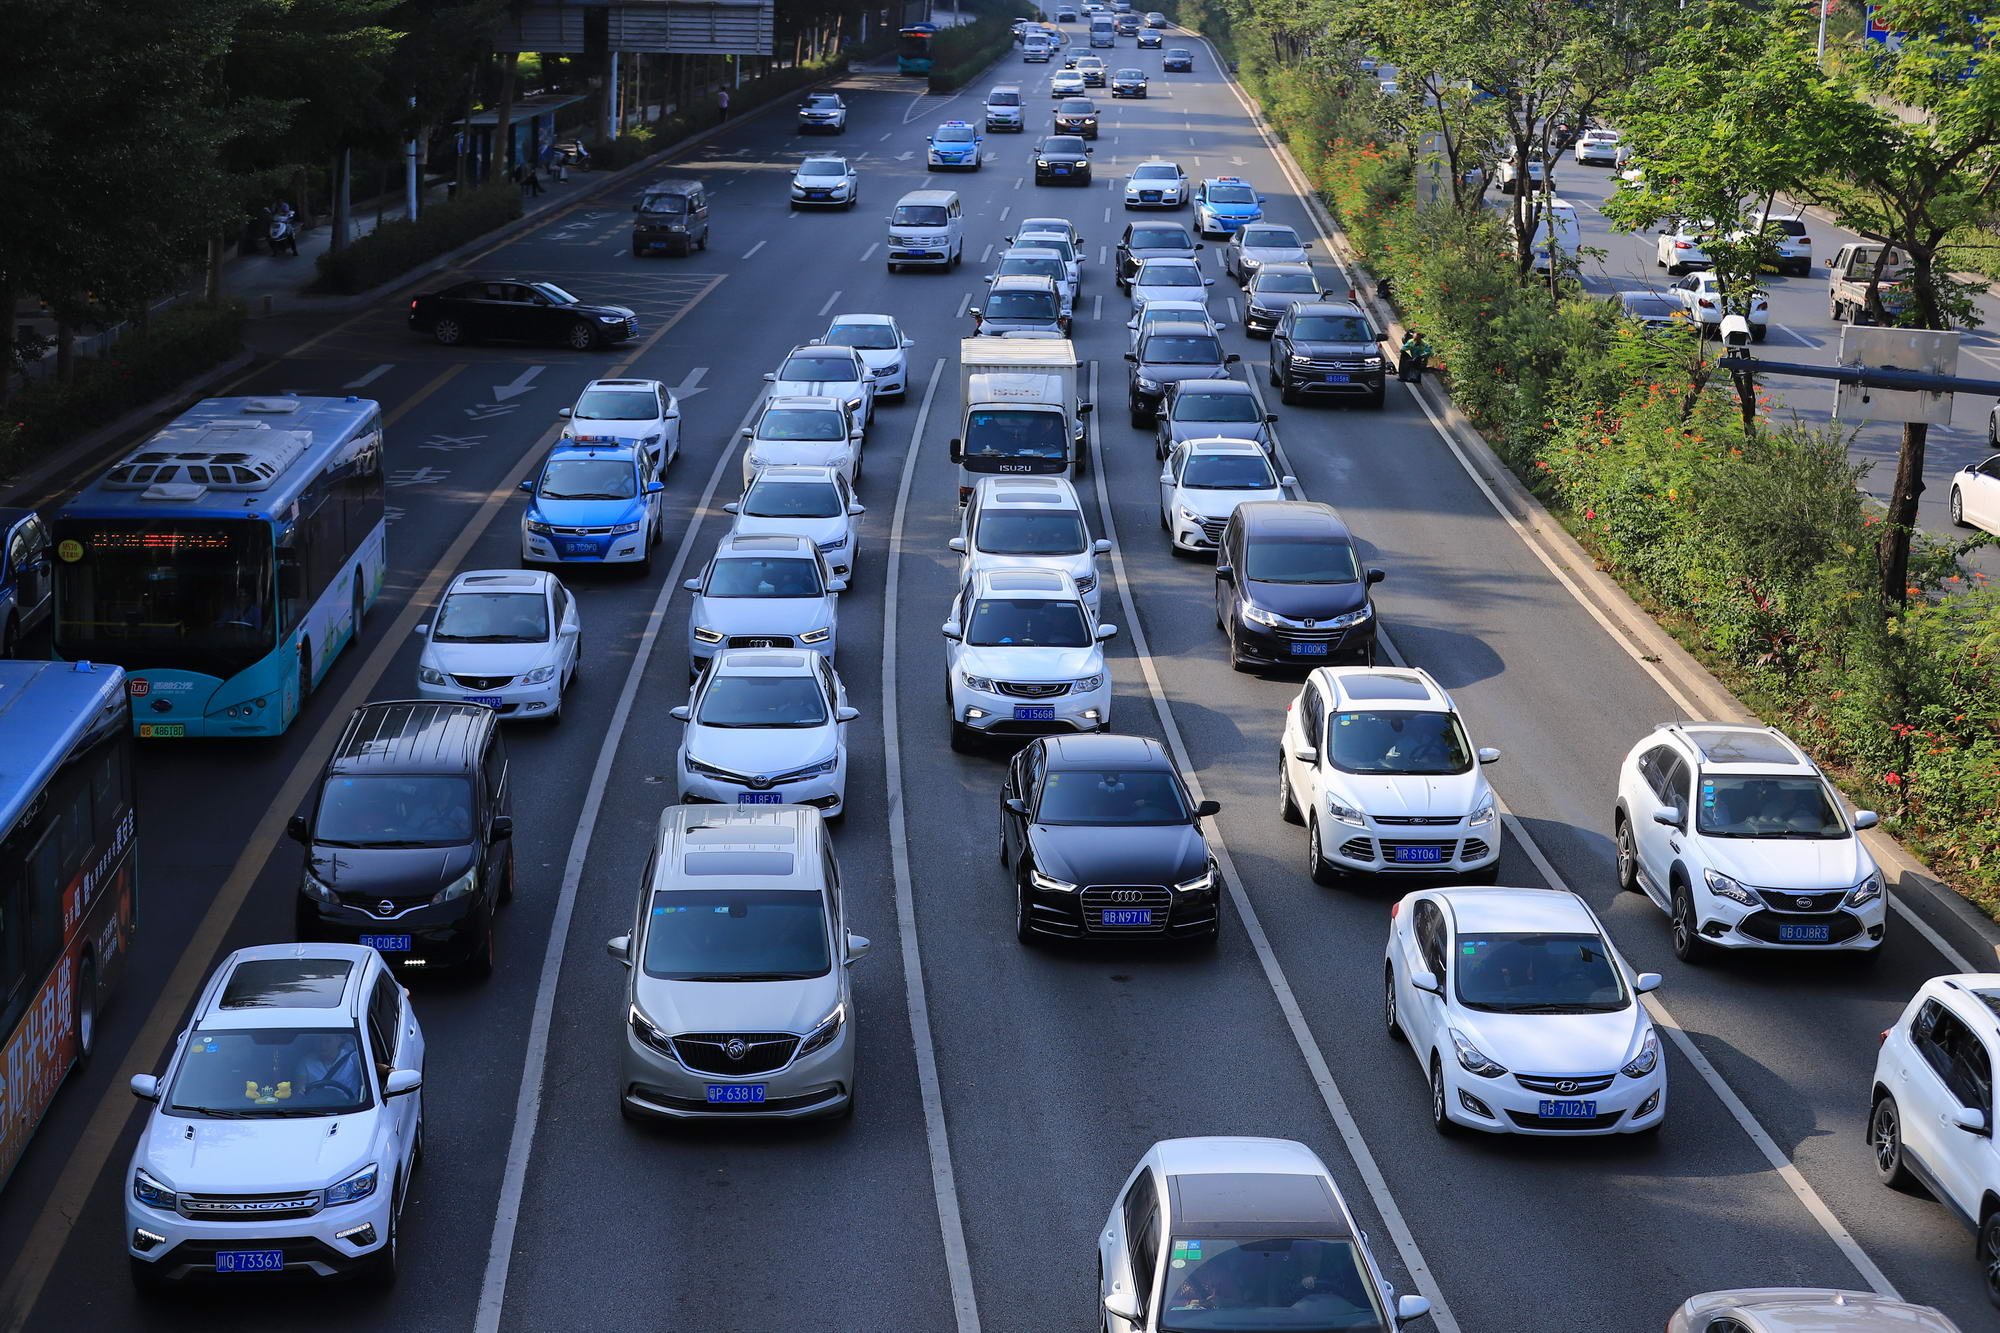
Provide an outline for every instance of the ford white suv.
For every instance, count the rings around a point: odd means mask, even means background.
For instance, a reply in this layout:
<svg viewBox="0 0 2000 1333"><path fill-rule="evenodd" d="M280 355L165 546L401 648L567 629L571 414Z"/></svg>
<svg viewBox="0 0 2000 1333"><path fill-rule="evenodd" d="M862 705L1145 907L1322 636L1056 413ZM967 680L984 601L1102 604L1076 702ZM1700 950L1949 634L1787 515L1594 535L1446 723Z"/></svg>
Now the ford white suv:
<svg viewBox="0 0 2000 1333"><path fill-rule="evenodd" d="M133 1281L142 1291L187 1278L283 1273L324 1278L362 1272L387 1285L396 1277L398 1218L421 1153L424 1039L405 992L375 949L354 945L317 943L260 945L230 954L209 980L161 1075L134 1075L132 1093L151 1105L134 1151L125 1196L125 1236Z"/></svg>
<svg viewBox="0 0 2000 1333"><path fill-rule="evenodd" d="M1713 947L1872 953L1882 942L1886 916L1882 874L1857 834L1878 822L1874 812L1860 810L1849 820L1838 797L1810 759L1777 729L1726 723L1686 722L1661 725L1632 748L1621 765L1613 819L1620 887L1645 893L1671 918L1674 954L1685 963L1699 963Z"/></svg>
<svg viewBox="0 0 2000 1333"><path fill-rule="evenodd" d="M951 714L951 748L964 752L977 734L1044 735L1107 730L1112 696L1110 675L1101 644L1118 633L1116 626L1096 623L1070 575L1054 568L997 568L975 573L966 580L942 629L946 642L947 705Z"/></svg>

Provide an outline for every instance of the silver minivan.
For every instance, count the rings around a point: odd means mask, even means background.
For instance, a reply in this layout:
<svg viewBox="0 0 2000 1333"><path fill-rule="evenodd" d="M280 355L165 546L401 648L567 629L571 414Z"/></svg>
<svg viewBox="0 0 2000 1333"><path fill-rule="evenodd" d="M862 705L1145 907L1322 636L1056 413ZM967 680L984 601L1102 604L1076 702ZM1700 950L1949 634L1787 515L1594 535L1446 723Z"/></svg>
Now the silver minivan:
<svg viewBox="0 0 2000 1333"><path fill-rule="evenodd" d="M963 256L964 215L958 192L949 189L923 189L909 192L900 199L891 214L884 219L889 225L887 268L892 274L907 266L957 267Z"/></svg>
<svg viewBox="0 0 2000 1333"><path fill-rule="evenodd" d="M663 810L641 882L631 932L608 941L607 952L629 970L619 1096L622 1113L631 1119L799 1119L852 1114L856 1044L854 1001L847 968L866 953L870 942L846 929L837 862L820 811L799 805L673 806Z"/></svg>
<svg viewBox="0 0 2000 1333"><path fill-rule="evenodd" d="M985 128L989 133L1002 132L1021 133L1024 129L1024 115L1021 90L1017 84L1001 84L991 89L984 106Z"/></svg>

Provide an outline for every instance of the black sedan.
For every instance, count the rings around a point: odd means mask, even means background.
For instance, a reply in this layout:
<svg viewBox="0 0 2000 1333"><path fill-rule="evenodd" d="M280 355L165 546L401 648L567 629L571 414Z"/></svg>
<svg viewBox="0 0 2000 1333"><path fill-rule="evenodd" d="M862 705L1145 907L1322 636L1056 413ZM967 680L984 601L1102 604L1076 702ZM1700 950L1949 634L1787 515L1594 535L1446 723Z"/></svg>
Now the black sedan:
<svg viewBox="0 0 2000 1333"><path fill-rule="evenodd" d="M1163 52L1162 63L1163 72L1193 72L1193 55L1187 48L1168 48Z"/></svg>
<svg viewBox="0 0 2000 1333"><path fill-rule="evenodd" d="M1091 179L1091 167L1087 156L1092 151L1081 137L1070 135L1051 135L1044 138L1035 151L1035 184L1066 182L1088 185Z"/></svg>
<svg viewBox="0 0 2000 1333"><path fill-rule="evenodd" d="M1135 68L1126 68L1115 71L1110 82L1110 93L1113 98L1127 97L1145 99L1148 95L1148 80L1143 71Z"/></svg>
<svg viewBox="0 0 2000 1333"><path fill-rule="evenodd" d="M638 333L637 313L625 307L584 303L564 289L548 282L516 280L474 280L415 297L410 304L408 325L448 347L479 339L561 344L582 352L629 339Z"/></svg>
<svg viewBox="0 0 2000 1333"><path fill-rule="evenodd" d="M1216 801L1194 802L1163 746L1147 737L1097 734L1038 738L1014 756L1001 792L1001 859L1014 869L1017 938L1028 944L1045 937L1192 939L1211 946L1218 938L1220 882L1199 822L1220 810Z"/></svg>

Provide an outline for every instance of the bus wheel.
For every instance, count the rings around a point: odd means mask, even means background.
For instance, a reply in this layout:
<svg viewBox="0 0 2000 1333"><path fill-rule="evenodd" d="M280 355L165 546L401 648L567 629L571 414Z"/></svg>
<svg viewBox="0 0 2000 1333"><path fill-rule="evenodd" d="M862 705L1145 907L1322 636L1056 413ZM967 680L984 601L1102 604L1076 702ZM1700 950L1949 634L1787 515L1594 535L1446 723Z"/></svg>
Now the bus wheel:
<svg viewBox="0 0 2000 1333"><path fill-rule="evenodd" d="M352 590L352 613L353 635L357 640L366 608L361 574L357 571Z"/></svg>
<svg viewBox="0 0 2000 1333"><path fill-rule="evenodd" d="M88 1059L94 1048L98 1002L96 969L93 957L86 955L79 966L73 1003L73 1030L76 1035L78 1064Z"/></svg>

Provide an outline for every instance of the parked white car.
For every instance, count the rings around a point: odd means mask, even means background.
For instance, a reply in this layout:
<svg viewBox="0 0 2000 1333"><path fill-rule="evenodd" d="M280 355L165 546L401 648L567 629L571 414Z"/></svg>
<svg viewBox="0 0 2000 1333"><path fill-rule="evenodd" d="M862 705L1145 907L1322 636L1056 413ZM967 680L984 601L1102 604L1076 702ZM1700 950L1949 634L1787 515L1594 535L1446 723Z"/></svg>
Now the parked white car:
<svg viewBox="0 0 2000 1333"><path fill-rule="evenodd" d="M1130 286L1131 308L1136 314L1147 302L1157 300L1187 301L1200 300L1206 308L1207 288L1213 285L1214 280L1203 275L1197 261L1177 257L1145 260L1133 276Z"/></svg>
<svg viewBox="0 0 2000 1333"><path fill-rule="evenodd" d="M1669 286L1669 295L1678 300L1704 336L1714 336L1719 329L1726 312L1727 304L1720 279L1711 269L1686 274ZM1749 299L1746 315L1752 342L1763 342L1767 336L1769 319L1769 301L1762 293L1756 293Z"/></svg>
<svg viewBox="0 0 2000 1333"><path fill-rule="evenodd" d="M793 349L776 372L767 372L763 378L772 386L769 392L772 398L791 396L822 396L840 399L850 415L852 434L862 436L872 417L875 389L874 374L855 347L808 344Z"/></svg>
<svg viewBox="0 0 2000 1333"><path fill-rule="evenodd" d="M949 541L950 549L962 556L958 574L961 585L977 573L1000 568L1053 568L1070 575L1093 617L1100 613L1101 587L1096 557L1113 549L1109 539L1090 539L1088 524L1073 484L1062 476L981 476L962 512L960 534Z"/></svg>
<svg viewBox="0 0 2000 1333"><path fill-rule="evenodd" d="M1096 623L1070 575L1055 569L1011 568L986 570L966 578L942 629L946 644L947 697L953 750L965 750L978 734L1035 735L1106 730L1112 699L1111 676L1100 644L1117 634L1117 626Z"/></svg>
<svg viewBox="0 0 2000 1333"><path fill-rule="evenodd" d="M451 581L432 618L415 631L425 642L417 670L419 698L485 704L507 717L557 720L581 659L582 630L575 600L561 580L549 572L520 570L480 570L461 573Z"/></svg>
<svg viewBox="0 0 2000 1333"><path fill-rule="evenodd" d="M1245 502L1285 500L1285 488L1295 485L1295 478L1277 475L1261 442L1245 439L1212 437L1178 441L1169 449L1159 479L1161 528L1168 533L1174 552L1214 552L1218 542L1208 534L1221 532L1236 508Z"/></svg>
<svg viewBox="0 0 2000 1333"><path fill-rule="evenodd" d="M385 1285L396 1279L399 1218L422 1147L425 1039L405 992L377 950L362 945L285 943L238 949L223 960L203 990L160 1075L135 1075L130 1090L149 1106L132 1157L124 1198L125 1234L132 1279L142 1291L191 1277L286 1273L319 1279L362 1273Z"/></svg>
<svg viewBox="0 0 2000 1333"><path fill-rule="evenodd" d="M858 173L845 157L815 157L804 160L796 170L790 186L790 206L795 209L806 207L835 207L852 209L858 200Z"/></svg>
<svg viewBox="0 0 2000 1333"><path fill-rule="evenodd" d="M1878 823L1873 811L1857 811L1850 821L1830 784L1806 755L1776 728L1692 721L1661 725L1631 748L1620 766L1613 818L1620 886L1647 894L1671 918L1674 953L1684 962L1699 963L1713 948L1867 952L1880 946L1886 918L1883 876L1857 833Z"/></svg>
<svg viewBox="0 0 2000 1333"><path fill-rule="evenodd" d="M1937 1310L1879 1296L1871 1292L1833 1289L1797 1289L1772 1287L1712 1292L1691 1297L1677 1308L1666 1325L1666 1333L1868 1333L1959 1333L1958 1327Z"/></svg>
<svg viewBox="0 0 2000 1333"><path fill-rule="evenodd" d="M875 397L904 398L908 386L907 353L915 341L904 335L893 316L883 314L849 313L834 316L826 334L813 341L813 345L850 347L858 353L873 375Z"/></svg>
<svg viewBox="0 0 2000 1333"><path fill-rule="evenodd" d="M847 756L845 725L858 717L828 657L798 650L730 649L718 652L696 686L689 704L671 709L672 716L686 724L676 763L679 798L683 804L768 805L809 805L831 819L844 813Z"/></svg>
<svg viewBox="0 0 2000 1333"><path fill-rule="evenodd" d="M743 486L748 490L758 471L767 466L782 465L830 466L841 470L851 485L857 482L861 471L861 439L842 400L824 396L774 396L768 399L755 424L740 431L746 442L742 465Z"/></svg>
<svg viewBox="0 0 2000 1333"><path fill-rule="evenodd" d="M604 379L587 385L572 408L559 409L558 415L566 419L561 437L583 443L614 443L637 444L650 454L655 472L664 474L679 453L681 411L677 399L662 381L642 379Z"/></svg>
<svg viewBox="0 0 2000 1333"><path fill-rule="evenodd" d="M724 511L736 516L731 532L738 535L796 534L812 541L837 579L850 581L858 554L859 532L855 521L866 509L855 499L843 473L835 466L771 465L759 471L740 500L723 505Z"/></svg>
<svg viewBox="0 0 2000 1333"><path fill-rule="evenodd" d="M1977 528L2000 534L2000 453L1960 470L1953 475L1948 494L1948 504L1952 521L1956 526ZM1989 433L2000 423L2000 405L1996 405L1989 419Z"/></svg>
<svg viewBox="0 0 2000 1333"><path fill-rule="evenodd" d="M1432 1126L1447 1137L1468 1128L1489 1132L1554 1136L1650 1133L1663 1123L1668 1082L1660 1040L1639 997L1659 986L1658 974L1633 972L1584 900L1566 890L1453 886L1406 894L1393 908L1384 964L1384 1016L1389 1035L1407 1042L1429 1082Z"/></svg>
<svg viewBox="0 0 2000 1333"><path fill-rule="evenodd" d="M809 538L785 534L750 536L726 535L701 576L685 580L684 586L696 594L689 612L690 678L701 673L716 652L726 648L810 648L831 659L834 653L838 610L837 593L845 589L845 581L834 578Z"/></svg>

